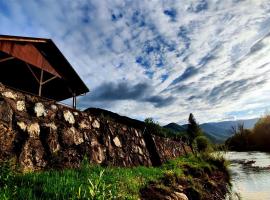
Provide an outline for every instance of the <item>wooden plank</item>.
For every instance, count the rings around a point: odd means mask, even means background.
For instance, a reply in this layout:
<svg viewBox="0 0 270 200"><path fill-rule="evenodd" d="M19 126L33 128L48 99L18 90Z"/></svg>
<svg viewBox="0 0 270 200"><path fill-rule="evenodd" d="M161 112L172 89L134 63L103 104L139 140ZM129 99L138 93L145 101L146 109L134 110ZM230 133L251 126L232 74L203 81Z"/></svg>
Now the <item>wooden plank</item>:
<svg viewBox="0 0 270 200"><path fill-rule="evenodd" d="M46 39L32 38L21 37L11 36L0 36L0 40L7 41L14 41L25 42L40 43L46 43L47 41Z"/></svg>

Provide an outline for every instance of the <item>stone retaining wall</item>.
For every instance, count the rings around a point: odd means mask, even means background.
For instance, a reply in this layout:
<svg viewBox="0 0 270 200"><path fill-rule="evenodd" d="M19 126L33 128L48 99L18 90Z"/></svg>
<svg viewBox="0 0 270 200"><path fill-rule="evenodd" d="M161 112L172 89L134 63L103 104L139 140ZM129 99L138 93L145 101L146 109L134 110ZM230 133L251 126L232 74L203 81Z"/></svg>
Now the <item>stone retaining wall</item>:
<svg viewBox="0 0 270 200"><path fill-rule="evenodd" d="M154 158L161 162L184 154L183 143L155 136L151 136L153 143L149 143L142 134L142 130L129 127L124 124L118 123L104 117L98 117L89 113L78 111L58 104L54 101L51 101L12 90L0 84L0 161L15 158L23 171L30 171L51 168L78 167L85 156L89 158L90 162L99 164L121 166L136 166L140 165L149 166L153 165ZM158 155L153 157L155 153Z"/></svg>

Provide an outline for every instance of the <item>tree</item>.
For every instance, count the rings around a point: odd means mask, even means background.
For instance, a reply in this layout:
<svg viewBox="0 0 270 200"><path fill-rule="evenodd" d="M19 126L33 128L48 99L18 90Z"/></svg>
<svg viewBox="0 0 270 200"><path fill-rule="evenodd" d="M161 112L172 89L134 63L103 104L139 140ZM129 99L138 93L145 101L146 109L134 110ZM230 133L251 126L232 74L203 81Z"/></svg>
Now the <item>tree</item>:
<svg viewBox="0 0 270 200"><path fill-rule="evenodd" d="M158 123L159 122L155 122L153 118L146 118L145 121L146 126L147 130L147 134L148 133L156 135L161 135L162 137L163 133L162 128Z"/></svg>
<svg viewBox="0 0 270 200"><path fill-rule="evenodd" d="M192 113L190 113L188 121L187 132L188 138L188 142L193 152L193 149L192 144L195 138L202 135L202 132L194 117Z"/></svg>

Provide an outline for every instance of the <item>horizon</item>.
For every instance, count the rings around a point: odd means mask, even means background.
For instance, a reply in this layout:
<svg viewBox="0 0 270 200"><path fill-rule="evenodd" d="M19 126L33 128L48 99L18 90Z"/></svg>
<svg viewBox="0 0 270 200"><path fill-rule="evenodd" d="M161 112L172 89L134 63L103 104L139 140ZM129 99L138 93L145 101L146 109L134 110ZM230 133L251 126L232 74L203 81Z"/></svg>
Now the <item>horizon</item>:
<svg viewBox="0 0 270 200"><path fill-rule="evenodd" d="M266 0L258 0L242 1L238 0L222 1L208 0L180 1L131 1L127 0L101 1L67 1L63 2L27 0L23 2L19 1L9 1L0 0L0 34L22 36L51 38L70 62L76 71L91 91L85 96L79 97L78 102L79 108L97 107L140 120L150 117L162 124L169 122L181 124L187 121L189 113L193 113L196 119L200 124L204 123L235 120L249 118L258 118L268 111L270 107L270 85L269 74L270 58L268 54L270 47L270 2Z"/></svg>

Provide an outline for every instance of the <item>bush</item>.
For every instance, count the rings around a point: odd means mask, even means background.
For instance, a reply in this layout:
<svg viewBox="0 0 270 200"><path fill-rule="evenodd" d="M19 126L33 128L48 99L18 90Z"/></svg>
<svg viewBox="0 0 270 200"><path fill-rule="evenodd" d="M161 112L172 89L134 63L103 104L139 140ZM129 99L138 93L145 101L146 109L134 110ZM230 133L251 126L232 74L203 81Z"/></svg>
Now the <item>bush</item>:
<svg viewBox="0 0 270 200"><path fill-rule="evenodd" d="M211 145L209 140L204 136L199 136L195 138L194 141L194 145L198 152L204 152L210 149Z"/></svg>

